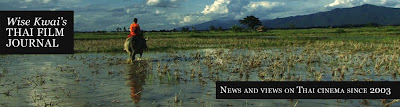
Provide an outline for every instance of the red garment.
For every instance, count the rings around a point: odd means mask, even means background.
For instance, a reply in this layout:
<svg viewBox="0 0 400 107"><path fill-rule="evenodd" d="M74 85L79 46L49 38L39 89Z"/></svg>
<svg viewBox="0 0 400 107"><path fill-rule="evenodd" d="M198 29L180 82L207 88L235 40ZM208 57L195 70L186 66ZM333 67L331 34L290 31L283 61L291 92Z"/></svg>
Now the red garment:
<svg viewBox="0 0 400 107"><path fill-rule="evenodd" d="M131 98L134 102L136 104L140 102L141 98L141 93L139 93L140 91L135 90L135 87L131 87Z"/></svg>
<svg viewBox="0 0 400 107"><path fill-rule="evenodd" d="M130 27L130 33L127 38L134 37L132 36L137 36L140 31L140 26L136 23L132 23Z"/></svg>

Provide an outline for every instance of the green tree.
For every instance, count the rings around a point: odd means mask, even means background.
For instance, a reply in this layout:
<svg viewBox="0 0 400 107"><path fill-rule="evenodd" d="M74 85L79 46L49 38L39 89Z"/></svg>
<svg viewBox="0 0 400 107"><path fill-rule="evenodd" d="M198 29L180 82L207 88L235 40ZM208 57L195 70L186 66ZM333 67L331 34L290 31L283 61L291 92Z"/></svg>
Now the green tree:
<svg viewBox="0 0 400 107"><path fill-rule="evenodd" d="M218 29L218 31L222 31L223 30L221 26L219 26Z"/></svg>
<svg viewBox="0 0 400 107"><path fill-rule="evenodd" d="M118 27L116 29L117 32L121 32L122 30L122 28Z"/></svg>
<svg viewBox="0 0 400 107"><path fill-rule="evenodd" d="M343 29L339 28L340 29L336 29L336 33L340 33L339 34L347 32Z"/></svg>
<svg viewBox="0 0 400 107"><path fill-rule="evenodd" d="M196 32L196 30L195 26L192 26L192 32Z"/></svg>
<svg viewBox="0 0 400 107"><path fill-rule="evenodd" d="M190 29L186 27L182 27L182 32L188 32L189 30Z"/></svg>
<svg viewBox="0 0 400 107"><path fill-rule="evenodd" d="M253 29L256 28L254 27L258 25L262 25L260 20L258 20L260 19L254 16L248 16L242 20L239 20L240 23L244 25L246 25L250 28Z"/></svg>
<svg viewBox="0 0 400 107"><path fill-rule="evenodd" d="M296 25L292 24L291 23L288 27L291 29L295 29L296 27Z"/></svg>
<svg viewBox="0 0 400 107"><path fill-rule="evenodd" d="M369 23L365 26L368 27L378 27L380 25L377 23Z"/></svg>
<svg viewBox="0 0 400 107"><path fill-rule="evenodd" d="M212 31L214 31L215 30L215 26L210 26L209 30Z"/></svg>
<svg viewBox="0 0 400 107"><path fill-rule="evenodd" d="M235 26L234 24L231 28L232 31L237 32L241 32L242 31L242 27L235 24Z"/></svg>

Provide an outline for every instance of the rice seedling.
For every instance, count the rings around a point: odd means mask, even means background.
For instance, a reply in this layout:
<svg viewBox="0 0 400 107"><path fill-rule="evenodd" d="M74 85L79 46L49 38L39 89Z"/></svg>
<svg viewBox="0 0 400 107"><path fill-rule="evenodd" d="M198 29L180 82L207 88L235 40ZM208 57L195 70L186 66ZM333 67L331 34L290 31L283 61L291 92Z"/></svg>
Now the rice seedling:
<svg viewBox="0 0 400 107"><path fill-rule="evenodd" d="M386 99L382 99L384 100L380 100L382 101L382 104L384 107L388 107L395 103L400 102L400 99L395 99L389 102L388 103Z"/></svg>
<svg viewBox="0 0 400 107"><path fill-rule="evenodd" d="M364 58L360 65L357 67L355 68L361 69L367 61L367 60L368 59Z"/></svg>
<svg viewBox="0 0 400 107"><path fill-rule="evenodd" d="M191 71L190 79L191 77L193 79L195 76L195 70L193 69L189 70Z"/></svg>
<svg viewBox="0 0 400 107"><path fill-rule="evenodd" d="M175 94L174 99L174 103L178 103L180 99L179 98L177 95L178 94Z"/></svg>
<svg viewBox="0 0 400 107"><path fill-rule="evenodd" d="M369 101L366 99L362 99L364 100L361 100L360 104L365 106L369 106Z"/></svg>

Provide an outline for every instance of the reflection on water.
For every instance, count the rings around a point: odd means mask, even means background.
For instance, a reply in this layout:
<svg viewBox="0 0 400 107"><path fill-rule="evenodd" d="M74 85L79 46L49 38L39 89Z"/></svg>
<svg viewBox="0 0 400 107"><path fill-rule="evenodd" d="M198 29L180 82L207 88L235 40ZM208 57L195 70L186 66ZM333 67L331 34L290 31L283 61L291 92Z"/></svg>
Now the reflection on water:
<svg viewBox="0 0 400 107"><path fill-rule="evenodd" d="M131 93L130 93L132 100L135 104L140 102L141 97L142 93L141 93L143 89L143 85L145 85L145 81L147 76L146 77L148 70L147 72L148 62L146 61L137 61L132 64L129 64L128 67L129 76L128 81L129 81L128 83L130 87Z"/></svg>
<svg viewBox="0 0 400 107"><path fill-rule="evenodd" d="M322 106L357 106L361 105L370 106L381 106L381 100L377 99L364 100L360 99L345 100L329 99L325 100L321 99L235 99L227 100L215 99L215 81L343 81L351 81L355 80L362 81L372 80L377 81L392 81L397 79L399 73L392 73L397 70L400 59L395 55L374 55L374 53L355 53L347 55L337 51L325 51L321 54L317 51L306 51L302 49L293 48L287 49L245 50L213 49L164 53L146 53L143 61L137 61L132 64L125 64L126 54L110 54L98 53L63 55L0 55L0 106L141 106L145 107L162 106L237 106ZM400 106L398 102L392 106ZM375 66L380 63L381 68ZM337 72L340 68L342 72ZM384 100L387 102L392 100Z"/></svg>

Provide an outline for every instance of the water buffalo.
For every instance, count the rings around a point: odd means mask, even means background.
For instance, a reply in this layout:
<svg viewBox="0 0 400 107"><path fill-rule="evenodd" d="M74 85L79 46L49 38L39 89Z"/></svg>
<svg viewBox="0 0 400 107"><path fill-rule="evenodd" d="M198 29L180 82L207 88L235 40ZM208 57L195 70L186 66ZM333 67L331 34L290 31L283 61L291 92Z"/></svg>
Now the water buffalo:
<svg viewBox="0 0 400 107"><path fill-rule="evenodd" d="M140 54L140 58L141 58L144 50L147 49L146 39L144 39L143 35L140 35L132 37L126 41L129 43L125 44L125 48L129 48L127 49L125 49L129 56L128 62L130 60L131 62L135 60L135 56L136 54Z"/></svg>

